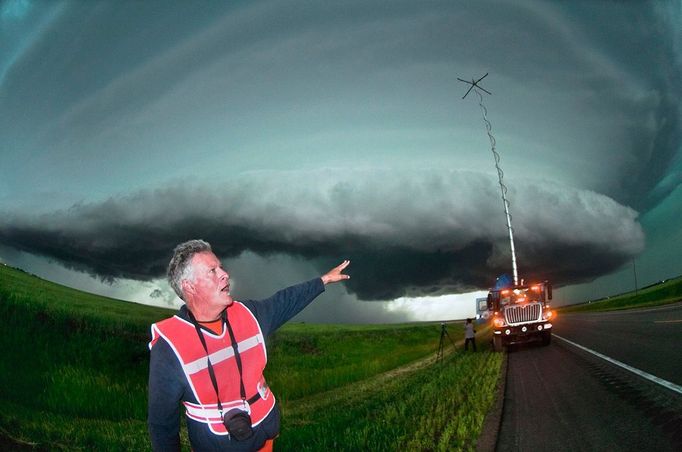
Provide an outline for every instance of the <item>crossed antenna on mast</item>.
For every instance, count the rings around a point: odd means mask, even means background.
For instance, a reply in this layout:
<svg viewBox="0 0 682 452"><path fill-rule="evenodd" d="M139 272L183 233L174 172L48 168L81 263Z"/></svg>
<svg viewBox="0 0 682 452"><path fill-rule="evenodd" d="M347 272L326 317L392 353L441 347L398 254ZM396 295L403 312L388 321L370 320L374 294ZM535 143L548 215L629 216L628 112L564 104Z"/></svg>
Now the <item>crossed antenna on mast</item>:
<svg viewBox="0 0 682 452"><path fill-rule="evenodd" d="M491 93L479 85L477 84L483 80L488 74L487 72L486 74L477 80L476 80L472 78L472 81L470 82L466 80L460 79L462 78L458 78L456 79L460 81L468 84L471 85L465 94L462 98L463 99L466 97L473 88L477 88L481 90L490 95L492 95L492 93Z"/></svg>
<svg viewBox="0 0 682 452"><path fill-rule="evenodd" d="M473 90L477 94L487 134L489 137L492 153L494 157L495 165L498 175L498 179L501 192L509 237L514 281L514 285L518 285L518 273L514 240L513 229L511 224L512 218L510 211L510 204L506 197L508 189L503 182L504 174L500 166L500 156L496 149L496 141L492 133L492 126L487 116L487 109L484 104L482 95L480 90L490 95L490 92L478 85L488 74L488 72L477 80L473 79L471 82L458 78L458 80L471 85L463 97L463 99Z"/></svg>

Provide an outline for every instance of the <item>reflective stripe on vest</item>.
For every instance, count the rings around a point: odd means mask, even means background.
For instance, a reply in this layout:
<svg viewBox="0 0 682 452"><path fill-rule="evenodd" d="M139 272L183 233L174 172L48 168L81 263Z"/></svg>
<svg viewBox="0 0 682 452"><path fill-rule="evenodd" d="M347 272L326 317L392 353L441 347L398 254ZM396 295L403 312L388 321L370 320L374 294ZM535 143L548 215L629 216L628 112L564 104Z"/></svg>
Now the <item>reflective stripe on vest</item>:
<svg viewBox="0 0 682 452"><path fill-rule="evenodd" d="M201 405L188 402L182 402L186 409L186 415L191 418L200 422L206 422L206 418L211 422L221 422L221 419L217 404L211 404ZM241 399L224 403L221 401L224 412L227 412L234 408L242 409L250 414L252 413L247 403L246 410Z"/></svg>
<svg viewBox="0 0 682 452"><path fill-rule="evenodd" d="M188 418L207 424L213 433L221 435L227 434L217 409L216 394L208 372L206 353L198 337L194 324L177 316L175 316L152 325L152 335L151 348L159 337L163 337L177 356L187 380L198 403L183 401ZM234 302L228 309L228 318L234 332L243 366L243 380L248 399L258 393L261 396L246 409L251 415L253 426L259 425L275 406L275 399L266 384L262 373L267 361L267 354L262 333L255 318L249 309L239 302ZM223 328L222 334L218 335L202 330L219 386L220 400L225 414L230 408L245 407L239 392L239 375L233 350L227 328Z"/></svg>
<svg viewBox="0 0 682 452"><path fill-rule="evenodd" d="M210 354L209 356L212 366L234 356L234 349L230 346ZM205 356L192 362L183 365L186 374L192 374L208 368L208 364L206 357ZM259 334L237 343L240 353L264 343L263 336Z"/></svg>

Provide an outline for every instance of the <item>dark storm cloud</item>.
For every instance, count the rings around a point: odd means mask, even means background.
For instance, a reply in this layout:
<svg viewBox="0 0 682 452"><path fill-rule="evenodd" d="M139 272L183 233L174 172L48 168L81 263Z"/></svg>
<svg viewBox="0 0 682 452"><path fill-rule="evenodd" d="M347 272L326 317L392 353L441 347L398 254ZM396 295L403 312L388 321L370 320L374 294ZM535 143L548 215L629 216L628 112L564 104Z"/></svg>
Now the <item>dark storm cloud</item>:
<svg viewBox="0 0 682 452"><path fill-rule="evenodd" d="M17 57L1 86L0 107L11 114L0 115L0 129L6 149L3 162L8 170L0 180L11 192L7 202L26 196L45 199L36 186L49 193L74 192L70 199L82 199L84 193L110 193L128 186L144 186L150 174L177 174L187 149L202 149L199 165L219 165L226 149L240 149L229 157L235 171L257 168L294 168L305 158L315 164L320 161L300 151L301 143L320 133L334 134L319 145L330 152L344 152L345 159L380 162L399 153L386 132L409 128L412 136L436 136L439 129L468 128L453 106L459 101L457 76L468 77L490 70L491 115L502 144L513 142L518 164L553 173L563 184L595 190L643 213L666 197L676 186L658 184L678 158L682 138L679 4L671 2L384 2L270 2L163 3L159 2L69 2L31 46L17 46ZM430 142L423 146L420 164L439 166L443 143ZM419 141L405 147L402 160L417 154ZM471 168L477 169L475 157L456 149ZM111 171L108 178L99 177L103 161ZM365 139L347 140L372 129ZM510 174L517 169L506 160Z"/></svg>
<svg viewBox="0 0 682 452"><path fill-rule="evenodd" d="M674 190L676 186L659 186L659 182L664 179L677 159L682 148L682 35L680 26L681 10L676 2L620 2L615 9L610 3L573 2L561 5L568 21L576 26L575 33L583 33L590 48L585 53L601 53L609 58L597 58L600 63L593 66L592 70L582 74L584 86L592 92L591 99L586 99L586 107L602 112L619 124L622 132L614 141L613 165L621 170L605 193L622 203L644 212L655 206Z"/></svg>
<svg viewBox="0 0 682 452"><path fill-rule="evenodd" d="M499 273L510 271L507 235L499 192L495 179L475 173L426 171L420 172L370 171L346 172L322 170L307 172L259 172L240 177L222 186L183 186L143 192L97 204L80 204L66 210L35 217L5 214L0 225L0 242L15 248L52 258L72 268L88 272L104 279L127 278L146 280L163 275L173 247L183 240L201 237L211 242L217 254L224 258L236 257L247 250L259 255L287 255L307 258L322 272L346 257L354 262L347 288L363 300L385 300L407 295L434 295L488 287ZM598 194L537 181L514 181L510 193L521 276L549 278L558 284L577 283L610 273L643 249L643 234L636 220L636 212Z"/></svg>

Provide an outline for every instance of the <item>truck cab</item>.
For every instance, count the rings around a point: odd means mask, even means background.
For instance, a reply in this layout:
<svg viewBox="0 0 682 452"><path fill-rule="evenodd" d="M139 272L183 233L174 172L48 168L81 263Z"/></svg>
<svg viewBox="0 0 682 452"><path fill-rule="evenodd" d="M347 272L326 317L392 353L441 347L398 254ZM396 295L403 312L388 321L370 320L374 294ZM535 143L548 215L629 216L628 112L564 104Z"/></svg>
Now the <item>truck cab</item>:
<svg viewBox="0 0 682 452"><path fill-rule="evenodd" d="M552 297L552 285L545 281L540 283L518 285L490 290L486 301L489 317L492 323L493 331L493 344L495 351L501 351L505 346L510 344L538 340L544 345L549 345L551 341L552 320L554 313L550 308L550 301Z"/></svg>

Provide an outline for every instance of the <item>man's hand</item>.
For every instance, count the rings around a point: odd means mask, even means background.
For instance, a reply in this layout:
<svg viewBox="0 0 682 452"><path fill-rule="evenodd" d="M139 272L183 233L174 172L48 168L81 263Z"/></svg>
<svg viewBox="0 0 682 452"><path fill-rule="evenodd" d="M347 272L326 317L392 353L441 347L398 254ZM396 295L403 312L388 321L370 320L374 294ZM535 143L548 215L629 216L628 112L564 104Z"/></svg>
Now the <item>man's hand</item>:
<svg viewBox="0 0 682 452"><path fill-rule="evenodd" d="M350 260L344 260L340 265L332 269L321 277L322 281L325 285L349 279L351 277L348 275L342 274L343 270L350 264Z"/></svg>

